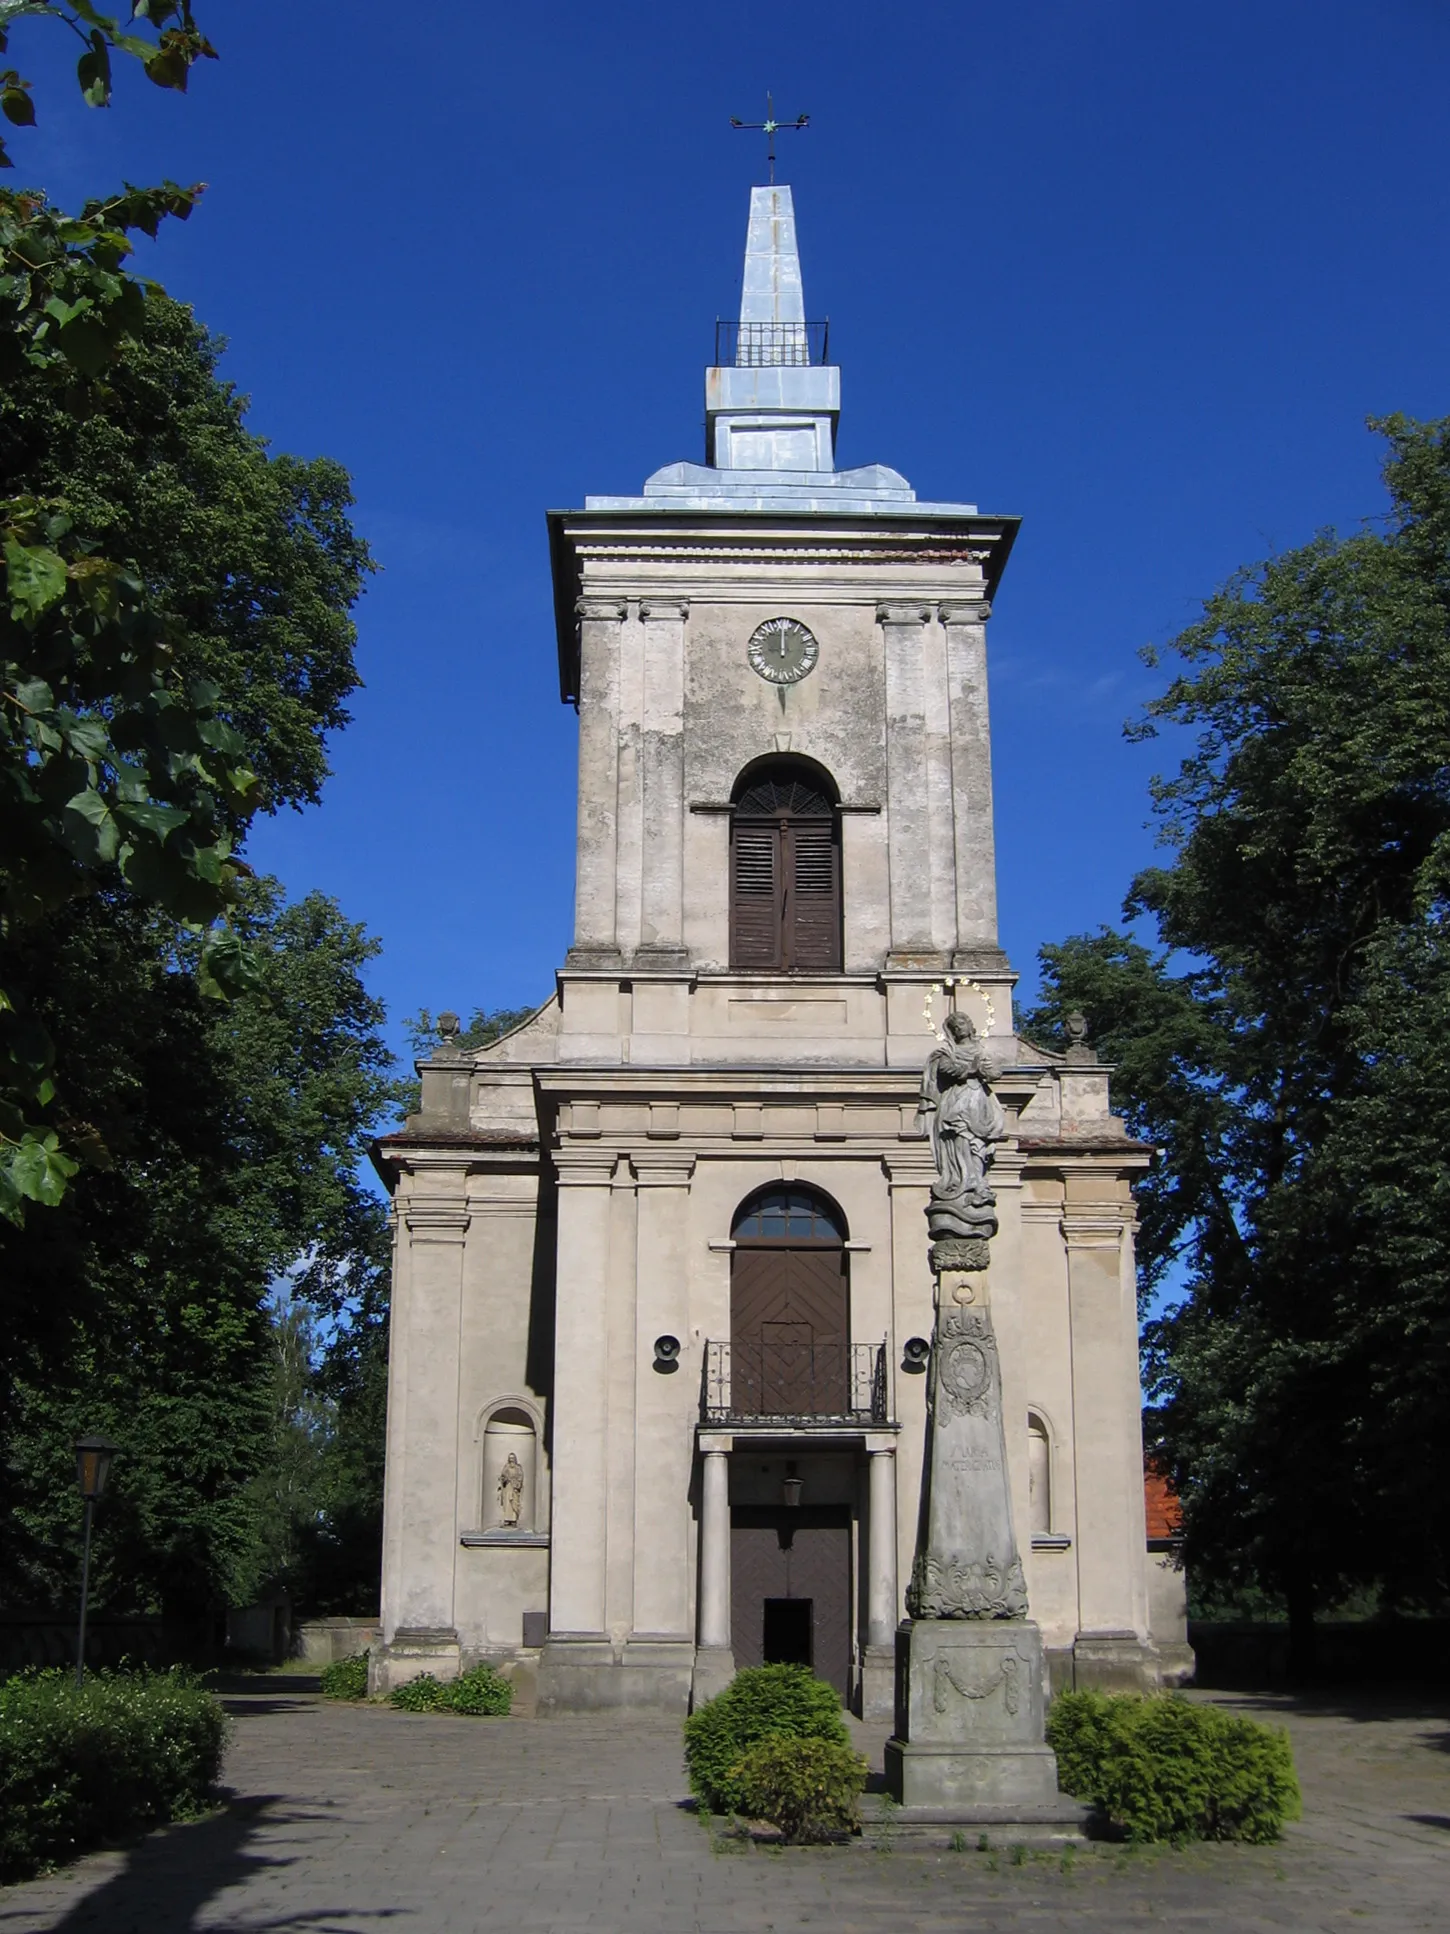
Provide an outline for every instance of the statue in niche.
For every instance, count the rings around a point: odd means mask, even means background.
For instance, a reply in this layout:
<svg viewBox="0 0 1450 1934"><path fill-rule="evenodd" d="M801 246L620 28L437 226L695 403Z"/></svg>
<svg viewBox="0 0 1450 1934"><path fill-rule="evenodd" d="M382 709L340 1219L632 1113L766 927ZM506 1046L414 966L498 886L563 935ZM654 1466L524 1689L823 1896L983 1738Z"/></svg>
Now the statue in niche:
<svg viewBox="0 0 1450 1934"><path fill-rule="evenodd" d="M517 1528L520 1522L524 1481L524 1470L514 1452L510 1451L500 1473L497 1488L501 1525L506 1528Z"/></svg>
<svg viewBox="0 0 1450 1934"><path fill-rule="evenodd" d="M945 1021L946 1044L930 1054L923 1073L917 1119L928 1118L937 1173L926 1212L930 1234L937 1247L933 1257L934 1267L986 1268L987 1242L996 1232L995 1196L986 1179L994 1144L1005 1137L1007 1119L990 1086L1000 1073L1000 1065L965 1013L953 1012Z"/></svg>

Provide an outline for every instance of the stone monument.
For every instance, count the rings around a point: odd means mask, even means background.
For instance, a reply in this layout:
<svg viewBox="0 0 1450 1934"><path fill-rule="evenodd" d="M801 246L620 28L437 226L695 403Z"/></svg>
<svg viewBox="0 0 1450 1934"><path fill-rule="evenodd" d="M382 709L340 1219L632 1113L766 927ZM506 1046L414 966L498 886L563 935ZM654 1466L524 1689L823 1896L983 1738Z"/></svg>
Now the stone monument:
<svg viewBox="0 0 1450 1934"><path fill-rule="evenodd" d="M1039 1628L1027 1619L1027 1593L1013 1525L1003 1422L1001 1376L991 1310L990 1244L998 1225L988 1171L1007 1124L991 1085L1000 1071L967 1015L953 1012L945 1024L946 1043L928 1058L918 1112L929 1124L937 1172L927 1209L936 1309L928 1403L928 1439L918 1546L896 1646L896 1733L885 1749L888 1786L903 1806L1006 1818L1059 1804L1055 1757L1044 1741L1043 1651Z"/></svg>

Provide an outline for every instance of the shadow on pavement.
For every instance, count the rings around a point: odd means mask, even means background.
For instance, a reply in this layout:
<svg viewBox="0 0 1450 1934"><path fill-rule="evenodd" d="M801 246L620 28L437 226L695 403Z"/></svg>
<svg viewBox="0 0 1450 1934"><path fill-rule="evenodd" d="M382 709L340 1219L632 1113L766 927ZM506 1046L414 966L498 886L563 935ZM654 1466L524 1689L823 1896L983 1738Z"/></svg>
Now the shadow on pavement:
<svg viewBox="0 0 1450 1934"><path fill-rule="evenodd" d="M293 1865L293 1856L249 1851L249 1843L261 1829L305 1823L316 1816L306 1810L288 1807L273 1794L240 1799L206 1820L155 1832L129 1849L126 1866L53 1921L48 1934L192 1934L202 1910L225 1890L245 1883L261 1872ZM391 1919L400 1910L369 1908L351 1904L245 1923L256 1934L331 1927ZM0 1909L0 1930L7 1917ZM12 1904L23 1905L23 1895Z"/></svg>

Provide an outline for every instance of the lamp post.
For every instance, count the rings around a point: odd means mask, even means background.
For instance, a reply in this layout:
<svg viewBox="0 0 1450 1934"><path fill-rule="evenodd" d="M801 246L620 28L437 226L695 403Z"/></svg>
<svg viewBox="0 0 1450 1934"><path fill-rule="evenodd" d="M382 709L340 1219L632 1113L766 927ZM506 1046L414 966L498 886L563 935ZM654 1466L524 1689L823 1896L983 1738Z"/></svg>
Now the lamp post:
<svg viewBox="0 0 1450 1934"><path fill-rule="evenodd" d="M83 1682L92 1526L94 1507L104 1490L111 1460L116 1447L100 1436L90 1435L77 1440L76 1446L78 1483L84 1503L84 1546L76 1670L76 1689L81 1689Z"/></svg>

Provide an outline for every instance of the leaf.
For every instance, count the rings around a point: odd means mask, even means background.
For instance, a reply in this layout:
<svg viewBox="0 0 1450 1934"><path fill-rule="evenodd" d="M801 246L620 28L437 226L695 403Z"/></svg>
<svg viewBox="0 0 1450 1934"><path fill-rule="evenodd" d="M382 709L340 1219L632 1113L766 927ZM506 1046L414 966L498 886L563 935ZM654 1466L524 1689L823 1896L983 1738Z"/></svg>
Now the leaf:
<svg viewBox="0 0 1450 1934"><path fill-rule="evenodd" d="M14 125L24 127L35 125L35 110L25 83L7 86L0 94L0 111Z"/></svg>
<svg viewBox="0 0 1450 1934"><path fill-rule="evenodd" d="M126 822L164 839L167 833L188 823L191 816L186 810L150 802L117 804L116 811Z"/></svg>
<svg viewBox="0 0 1450 1934"><path fill-rule="evenodd" d="M11 1190L22 1199L32 1200L44 1206L56 1206L64 1197L69 1180L78 1172L79 1164L60 1151L58 1137L54 1131L38 1132L30 1129L19 1143L0 1149L0 1167Z"/></svg>
<svg viewBox="0 0 1450 1934"><path fill-rule="evenodd" d="M61 841L75 858L87 865L108 862L116 857L120 844L120 829L103 797L93 789L87 788L76 793L66 802L60 821Z"/></svg>
<svg viewBox="0 0 1450 1934"><path fill-rule="evenodd" d="M60 330L58 340L64 356L82 375L90 377L98 375L114 357L116 346L105 324L95 316L86 316L70 323Z"/></svg>
<svg viewBox="0 0 1450 1934"><path fill-rule="evenodd" d="M198 985L203 994L213 999L232 1000L260 986L260 973L255 953L232 927L220 927L209 933L201 955L198 972Z"/></svg>
<svg viewBox="0 0 1450 1934"><path fill-rule="evenodd" d="M43 546L26 547L7 537L4 548L8 592L14 617L38 616L59 601L65 594L67 579L65 561L53 551Z"/></svg>
<svg viewBox="0 0 1450 1934"><path fill-rule="evenodd" d="M84 99L91 107L103 107L109 105L112 89L110 52L106 37L100 30L92 30L88 51L81 55L77 64L77 76Z"/></svg>

